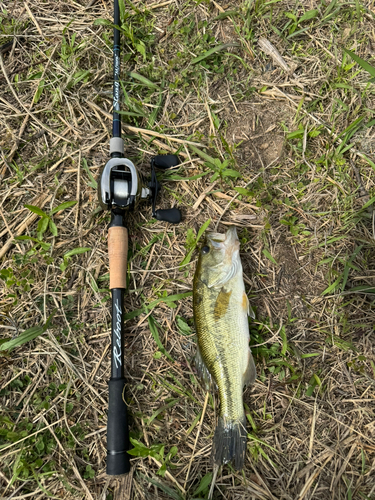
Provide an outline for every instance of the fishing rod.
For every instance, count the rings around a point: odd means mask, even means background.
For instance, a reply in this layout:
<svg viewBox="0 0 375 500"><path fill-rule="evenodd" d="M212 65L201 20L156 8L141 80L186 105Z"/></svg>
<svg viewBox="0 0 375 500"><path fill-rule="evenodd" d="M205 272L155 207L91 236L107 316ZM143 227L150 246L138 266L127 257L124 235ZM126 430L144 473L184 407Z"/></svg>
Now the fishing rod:
<svg viewBox="0 0 375 500"><path fill-rule="evenodd" d="M152 216L158 220L178 224L181 220L181 212L176 208L156 210L156 200L160 187L156 174L155 168L164 170L179 165L179 158L175 155L161 155L153 157L151 161L151 179L148 183L137 170L132 161L124 156L124 142L121 136L120 91L120 14L118 0L114 0L113 92L113 117L112 136L110 140L110 158L103 169L98 182L98 194L99 202L103 209L111 211L111 220L108 230L108 246L110 285L112 303L111 312L112 316L111 337L111 376L109 382L107 436L107 475L120 475L129 472L130 466L128 451L129 447L129 429L124 391L126 382L124 370L124 297L127 281L128 231L126 225L126 214L131 211L136 211L141 201L148 200L152 202Z"/></svg>

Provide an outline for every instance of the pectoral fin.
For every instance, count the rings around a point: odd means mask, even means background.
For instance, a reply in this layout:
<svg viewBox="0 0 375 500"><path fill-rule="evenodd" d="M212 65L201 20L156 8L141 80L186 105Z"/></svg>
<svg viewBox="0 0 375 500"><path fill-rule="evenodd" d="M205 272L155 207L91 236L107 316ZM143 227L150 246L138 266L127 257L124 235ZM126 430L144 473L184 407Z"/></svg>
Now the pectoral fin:
<svg viewBox="0 0 375 500"><path fill-rule="evenodd" d="M232 263L230 267L222 267L220 273L216 274L211 272L201 278L202 281L210 288L219 288L223 286L231 279L235 276L238 270L239 264L240 266L240 261L236 259Z"/></svg>
<svg viewBox="0 0 375 500"><path fill-rule="evenodd" d="M253 319L255 319L255 314L250 304L247 296L245 292L243 292L242 306L250 317Z"/></svg>
<svg viewBox="0 0 375 500"><path fill-rule="evenodd" d="M248 355L248 362L247 367L243 375L243 386L250 386L255 382L256 378L256 369L253 357L250 349L249 348Z"/></svg>

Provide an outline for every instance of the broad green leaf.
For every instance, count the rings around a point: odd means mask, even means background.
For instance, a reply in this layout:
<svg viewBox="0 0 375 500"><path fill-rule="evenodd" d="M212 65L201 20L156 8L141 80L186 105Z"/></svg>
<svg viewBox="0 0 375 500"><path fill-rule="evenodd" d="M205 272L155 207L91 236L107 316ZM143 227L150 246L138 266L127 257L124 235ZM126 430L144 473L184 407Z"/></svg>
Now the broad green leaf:
<svg viewBox="0 0 375 500"><path fill-rule="evenodd" d="M349 50L344 48L344 51L366 71L373 77L375 77L375 67L371 66L368 62L358 56L353 52Z"/></svg>
<svg viewBox="0 0 375 500"><path fill-rule="evenodd" d="M139 74L135 72L129 72L128 75L133 78L136 79L145 85L151 88L155 89L159 89L159 87L154 83L142 75Z"/></svg>
<svg viewBox="0 0 375 500"><path fill-rule="evenodd" d="M37 228L38 238L40 240L41 240L43 235L47 228L50 220L48 217L43 217L39 220Z"/></svg>
<svg viewBox="0 0 375 500"><path fill-rule="evenodd" d="M169 359L173 362L174 362L174 360L164 347L160 339L156 321L155 320L151 315L148 318L149 327L155 341L160 351Z"/></svg>
<svg viewBox="0 0 375 500"><path fill-rule="evenodd" d="M50 219L49 222L49 227L50 231L53 236L57 236L58 234L57 226L56 226L54 222Z"/></svg>
<svg viewBox="0 0 375 500"><path fill-rule="evenodd" d="M318 375L316 374L313 375L313 376L315 380L319 386L320 388L322 385L322 383Z"/></svg>
<svg viewBox="0 0 375 500"><path fill-rule="evenodd" d="M280 330L280 335L282 339L282 347L281 354L285 356L288 346L286 333L284 325Z"/></svg>
<svg viewBox="0 0 375 500"><path fill-rule="evenodd" d="M310 384L306 391L306 395L309 396L311 396L313 393L316 386L318 385L314 377L313 376L312 383L310 380Z"/></svg>
<svg viewBox="0 0 375 500"><path fill-rule="evenodd" d="M138 52L143 56L144 60L146 59L146 48L144 43L140 40L139 43L136 43L135 46Z"/></svg>
<svg viewBox="0 0 375 500"><path fill-rule="evenodd" d="M230 47L234 47L239 45L239 44L235 42L231 42L233 43L230 43L218 45L207 51L203 54L197 57L192 60L192 64L195 64L209 57L213 54L219 51L221 51Z"/></svg>
<svg viewBox="0 0 375 500"><path fill-rule="evenodd" d="M19 335L15 338L8 341L4 343L0 346L0 351L4 351L13 349L22 345L32 340L38 336L42 334L48 329L55 312L53 312L49 317L45 325L41 326L36 326L26 330Z"/></svg>
<svg viewBox="0 0 375 500"><path fill-rule="evenodd" d="M227 10L229 11L222 12L211 21L223 20L231 16L235 17L236 16L240 15L240 14L239 10Z"/></svg>
<svg viewBox="0 0 375 500"><path fill-rule="evenodd" d="M126 18L126 14L124 0L120 0L118 1L120 16L120 23L122 23L124 22Z"/></svg>
<svg viewBox="0 0 375 500"><path fill-rule="evenodd" d="M68 86L69 89L91 74L90 70L80 70L76 72L75 72L69 85Z"/></svg>
<svg viewBox="0 0 375 500"><path fill-rule="evenodd" d="M165 462L159 469L157 472L157 474L163 477L164 477L167 469L167 465Z"/></svg>
<svg viewBox="0 0 375 500"><path fill-rule="evenodd" d="M286 17L293 20L293 21L297 22L297 18L294 14L289 12L285 12L284 16L285 14L285 18Z"/></svg>
<svg viewBox="0 0 375 500"><path fill-rule="evenodd" d="M68 201L61 204L56 207L51 211L51 215L52 215L60 211L64 210L73 206L78 202L76 201Z"/></svg>
<svg viewBox="0 0 375 500"><path fill-rule="evenodd" d="M267 249L263 249L262 253L272 262L277 265L277 262L276 261Z"/></svg>
<svg viewBox="0 0 375 500"><path fill-rule="evenodd" d="M45 85L45 81L43 78L39 83L37 91L34 97L34 103L37 104L42 94Z"/></svg>
<svg viewBox="0 0 375 500"><path fill-rule="evenodd" d="M234 188L240 195L247 196L252 196L253 194L248 190L244 188L240 187L236 187Z"/></svg>
<svg viewBox="0 0 375 500"><path fill-rule="evenodd" d="M176 318L176 322L181 334L184 335L189 335L193 332L192 331L190 327L186 321L180 316L177 316Z"/></svg>
<svg viewBox="0 0 375 500"><path fill-rule="evenodd" d="M201 237L209 225L211 221L211 219L209 219L209 220L205 222L199 230L197 236L194 246L190 249L188 253L180 264L180 266L183 266L189 263L190 261L195 248Z"/></svg>
<svg viewBox="0 0 375 500"><path fill-rule="evenodd" d="M201 237L208 227L211 222L211 219L208 219L202 226L199 230L197 236L197 243L198 243Z"/></svg>
<svg viewBox="0 0 375 500"><path fill-rule="evenodd" d="M171 295L164 297L158 299L139 309L129 312L124 315L124 320L132 319L139 316L144 313L148 313L161 302L165 302L167 304L172 304L176 301L186 298L192 295L192 291L178 294Z"/></svg>
<svg viewBox="0 0 375 500"><path fill-rule="evenodd" d="M189 144L189 146L196 154L209 163L213 165L215 165L215 159L203 152L197 148L193 145Z"/></svg>
<svg viewBox="0 0 375 500"><path fill-rule="evenodd" d="M37 243L39 243L39 240L35 238L31 237L27 235L19 235L21 236L17 236L14 238L15 240L24 241L28 240L33 241Z"/></svg>
<svg viewBox="0 0 375 500"><path fill-rule="evenodd" d="M33 80L40 79L43 73L44 72L38 72L34 74L33 74L27 79L28 81Z"/></svg>
<svg viewBox="0 0 375 500"><path fill-rule="evenodd" d="M214 126L216 129L217 130L219 129L220 125L220 121L217 115L211 110L210 111L211 115Z"/></svg>
<svg viewBox="0 0 375 500"><path fill-rule="evenodd" d="M210 179L210 183L213 183L219 176L220 175L219 172L215 172Z"/></svg>
<svg viewBox="0 0 375 500"><path fill-rule="evenodd" d="M31 205L24 205L24 206L34 213L42 217L46 217L49 218L49 215L42 210L38 207Z"/></svg>
<svg viewBox="0 0 375 500"><path fill-rule="evenodd" d="M79 247L72 250L71 250L64 254L64 259L68 259L73 256L75 255L82 254L91 250L91 248L85 247Z"/></svg>
<svg viewBox="0 0 375 500"><path fill-rule="evenodd" d="M202 478L198 487L195 491L194 490L193 496L195 496L202 492L206 490L211 483L212 479L212 472L209 472Z"/></svg>
<svg viewBox="0 0 375 500"><path fill-rule="evenodd" d="M130 440L134 448L128 451L129 454L133 456L144 457L146 457L150 455L151 450L142 443L134 438L130 438Z"/></svg>
<svg viewBox="0 0 375 500"><path fill-rule="evenodd" d="M166 178L169 180L184 181L197 180L195 179L201 178L207 175L208 175L209 171L207 172L203 172L199 174L194 175L189 177L183 177L176 174L172 174L167 176Z"/></svg>
<svg viewBox="0 0 375 500"><path fill-rule="evenodd" d="M40 241L39 242L40 246L45 250L48 250L51 246L51 244L49 243L44 242Z"/></svg>
<svg viewBox="0 0 375 500"><path fill-rule="evenodd" d="M334 291L338 286L341 280L341 275L340 277L336 279L334 283L333 283L323 291L321 295L323 296L328 294Z"/></svg>
<svg viewBox="0 0 375 500"><path fill-rule="evenodd" d="M41 246L44 250L48 250L52 244L44 242L32 237L26 235L22 235L14 238L15 240L26 241L33 241Z"/></svg>
<svg viewBox="0 0 375 500"><path fill-rule="evenodd" d="M287 135L287 139L300 138L302 138L304 134L304 130L303 129L299 129L295 131L288 134Z"/></svg>
<svg viewBox="0 0 375 500"><path fill-rule="evenodd" d="M104 19L100 18L95 20L94 21L93 25L106 26L113 26L112 22L109 22L111 21Z"/></svg>
<svg viewBox="0 0 375 500"><path fill-rule="evenodd" d="M241 177L241 173L232 169L226 169L222 172L223 176L227 176L236 178Z"/></svg>
<svg viewBox="0 0 375 500"><path fill-rule="evenodd" d="M319 13L319 11L315 9L314 9L306 12L298 21L298 23L315 18Z"/></svg>

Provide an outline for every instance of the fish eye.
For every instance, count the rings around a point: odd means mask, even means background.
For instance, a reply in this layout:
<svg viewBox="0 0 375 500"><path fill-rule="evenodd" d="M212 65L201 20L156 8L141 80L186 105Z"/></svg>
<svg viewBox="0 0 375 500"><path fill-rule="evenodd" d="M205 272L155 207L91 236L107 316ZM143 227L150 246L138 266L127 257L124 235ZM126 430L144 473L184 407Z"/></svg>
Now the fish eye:
<svg viewBox="0 0 375 500"><path fill-rule="evenodd" d="M206 254L209 253L210 249L206 244L205 246L203 246L201 250L202 254Z"/></svg>

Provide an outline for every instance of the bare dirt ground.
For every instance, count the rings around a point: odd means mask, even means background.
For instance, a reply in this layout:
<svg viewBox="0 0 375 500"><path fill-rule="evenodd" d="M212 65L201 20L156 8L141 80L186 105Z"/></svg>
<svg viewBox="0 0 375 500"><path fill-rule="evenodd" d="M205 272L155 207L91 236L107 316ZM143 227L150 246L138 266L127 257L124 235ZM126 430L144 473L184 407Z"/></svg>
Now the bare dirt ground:
<svg viewBox="0 0 375 500"><path fill-rule="evenodd" d="M0 285L0 496L7 499L206 499L213 474L209 456L220 400L202 389L193 364L195 337L191 294L197 251L186 265L181 265L202 225L210 219L210 229L236 225L240 239L245 285L257 318L251 324L251 344L258 371L257 382L243 393L249 428L246 468L240 473L227 464L219 471L213 499L289 500L370 499L375 497L375 416L374 295L375 291L374 224L374 77L346 52L345 48L374 67L374 2L216 2L128 2L123 3L122 64L125 153L146 176L152 155L176 152L183 163L177 170L159 177L164 187L158 207L179 206L185 218L177 227L153 220L149 204L129 215L129 274L125 306L128 316L125 328L127 393L133 451L131 476L115 480L105 475L108 382L110 370L110 302L107 247L108 215L97 206L96 181L109 156L112 96L112 4L104 0L0 2ZM291 70L282 69L259 45L259 37L266 37L279 51Z"/></svg>

